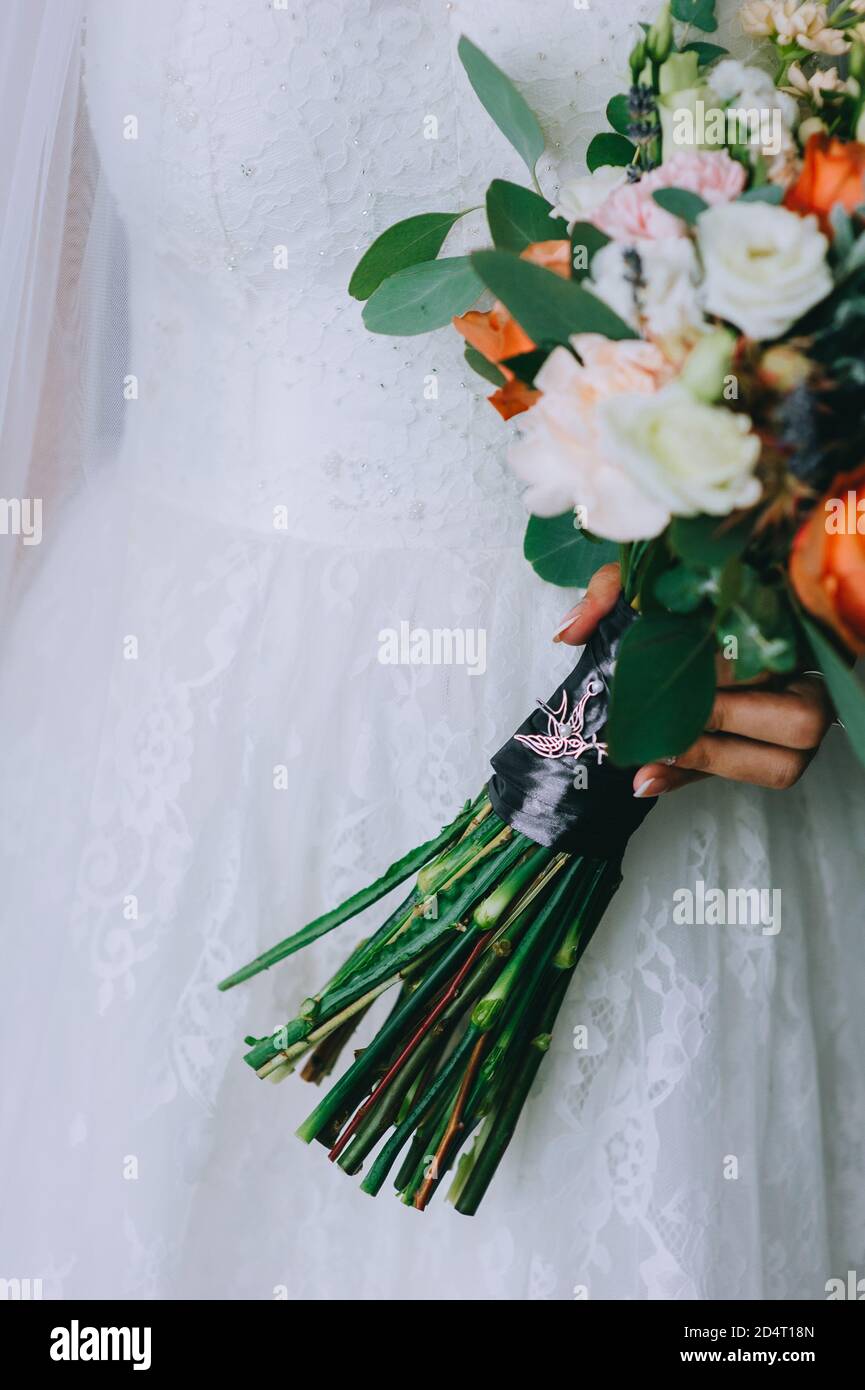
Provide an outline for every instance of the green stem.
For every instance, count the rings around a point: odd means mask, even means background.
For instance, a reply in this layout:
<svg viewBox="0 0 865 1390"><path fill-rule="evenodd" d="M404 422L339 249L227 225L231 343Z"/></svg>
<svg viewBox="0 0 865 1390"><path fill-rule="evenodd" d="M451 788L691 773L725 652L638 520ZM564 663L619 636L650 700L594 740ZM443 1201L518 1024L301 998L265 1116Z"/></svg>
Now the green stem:
<svg viewBox="0 0 865 1390"><path fill-rule="evenodd" d="M384 1182L397 1156L414 1130L443 1092L447 1091L459 1077L464 1064L480 1036L480 1031L470 1025L466 1032L425 1095L421 1097L384 1146L361 1186L364 1191L371 1195L376 1195Z"/></svg>
<svg viewBox="0 0 865 1390"><path fill-rule="evenodd" d="M380 1065L391 1056L399 1040L424 1009L447 983L459 967L461 959L472 949L473 941L470 933L459 934L446 953L409 997L402 1008L394 1013L362 1053L325 1096L298 1129L298 1137L309 1143L338 1116L352 1110L368 1092L370 1083Z"/></svg>
<svg viewBox="0 0 865 1390"><path fill-rule="evenodd" d="M509 959L494 985L475 1007L472 1016L473 1023L480 1031L491 1027L504 1008L509 996L520 980L527 961L531 957L536 943L544 932L551 917L561 910L564 901L572 895L574 886L584 874L583 861L576 857L561 872L552 891L517 949Z"/></svg>
<svg viewBox="0 0 865 1390"><path fill-rule="evenodd" d="M459 1194L454 1204L457 1211L465 1215L474 1215L494 1175L513 1134L523 1107L548 1046L548 1038L566 993L572 972L566 972L560 975L549 997L536 1040L529 1044L511 1087L489 1119L486 1140L470 1158L471 1167L463 1177Z"/></svg>
<svg viewBox="0 0 865 1390"><path fill-rule="evenodd" d="M434 838L415 848L388 868L385 874L332 910L316 919L296 933L269 949L222 981L217 988L224 991L256 975L342 924L388 894L394 888L418 871L452 842L471 820L477 801L463 808L461 813Z"/></svg>

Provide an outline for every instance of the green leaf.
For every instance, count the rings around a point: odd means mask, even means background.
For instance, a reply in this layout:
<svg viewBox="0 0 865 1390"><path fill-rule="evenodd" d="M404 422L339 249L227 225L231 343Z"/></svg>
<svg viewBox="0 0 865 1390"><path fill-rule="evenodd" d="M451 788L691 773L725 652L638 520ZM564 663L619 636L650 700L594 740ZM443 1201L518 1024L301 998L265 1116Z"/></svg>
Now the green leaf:
<svg viewBox="0 0 865 1390"><path fill-rule="evenodd" d="M532 172L545 144L543 132L536 118L523 97L505 74L478 48L465 36L461 36L458 46L458 54L472 86L481 103L496 124Z"/></svg>
<svg viewBox="0 0 865 1390"><path fill-rule="evenodd" d="M609 123L616 132L626 136L630 123L630 111L629 98L627 94L617 94L610 99L606 108L606 116Z"/></svg>
<svg viewBox="0 0 865 1390"><path fill-rule="evenodd" d="M730 605L717 626L718 641L723 652L728 638L736 638L737 649L734 656L736 681L751 680L765 671L786 672L794 669L797 657L796 636L791 613L785 597L777 590L764 583L752 568L744 564L740 569L740 591L736 602Z"/></svg>
<svg viewBox="0 0 865 1390"><path fill-rule="evenodd" d="M635 332L598 298L572 280L565 280L551 271L528 262L511 253L495 251L483 251L472 254L471 263L481 280L506 307L535 344L567 344L573 333L593 332L614 340L634 338Z"/></svg>
<svg viewBox="0 0 865 1390"><path fill-rule="evenodd" d="M495 386L500 387L505 384L506 379L497 366L486 358L476 349L470 345L466 345L464 355L467 364L480 376Z"/></svg>
<svg viewBox="0 0 865 1390"><path fill-rule="evenodd" d="M571 237L571 250L572 272L575 280L580 281L589 275L593 258L601 248L609 243L610 238L591 223L579 222L573 226Z"/></svg>
<svg viewBox="0 0 865 1390"><path fill-rule="evenodd" d="M744 576L742 563L738 555L732 554L719 569L714 569L713 573L717 580L717 592L714 600L719 622L722 622L730 609L738 600L742 591Z"/></svg>
<svg viewBox="0 0 865 1390"><path fill-rule="evenodd" d="M539 576L548 582L564 587L586 587L592 575L599 567L618 558L619 548L614 542L590 540L573 512L567 512L552 519L531 515L524 538L524 555Z"/></svg>
<svg viewBox="0 0 865 1390"><path fill-rule="evenodd" d="M694 41L686 44L680 51L685 52L693 51L697 53L700 66L705 67L719 59L728 55L729 50L719 45L703 41Z"/></svg>
<svg viewBox="0 0 865 1390"><path fill-rule="evenodd" d="M692 518L677 517L672 521L669 534L672 548L682 561L691 567L704 570L722 567L730 557L742 554L751 532L751 524L748 518L731 526L728 519L705 515L700 515Z"/></svg>
<svg viewBox="0 0 865 1390"><path fill-rule="evenodd" d="M692 24L705 32L714 32L717 28L717 21L715 17L715 0L672 0L671 11L674 18L685 24Z"/></svg>
<svg viewBox="0 0 865 1390"><path fill-rule="evenodd" d="M509 368L517 379L532 387L536 376L549 355L546 349L536 349L504 359L503 365Z"/></svg>
<svg viewBox="0 0 865 1390"><path fill-rule="evenodd" d="M838 262L843 262L849 255L855 243L856 233L855 223L841 203L837 203L830 209L829 218L832 229L832 247L833 259Z"/></svg>
<svg viewBox="0 0 865 1390"><path fill-rule="evenodd" d="M810 644L819 667L825 677L838 715L860 761L865 765L865 691L855 676L812 620L800 614Z"/></svg>
<svg viewBox="0 0 865 1390"><path fill-rule="evenodd" d="M655 581L654 590L655 596L664 607L675 613L688 613L696 611L706 597L713 593L716 588L715 581L709 576L683 565L679 565L668 570Z"/></svg>
<svg viewBox="0 0 865 1390"><path fill-rule="evenodd" d="M711 711L715 690L714 652L711 628L699 619L660 612L645 613L624 635L616 665L608 730L611 757L621 766L638 765L683 752L701 735Z"/></svg>
<svg viewBox="0 0 865 1390"><path fill-rule="evenodd" d="M759 201L779 205L784 195L784 189L777 185L763 184L756 187L751 187L739 195L738 201L754 202Z"/></svg>
<svg viewBox="0 0 865 1390"><path fill-rule="evenodd" d="M701 213L707 210L708 206L707 202L697 194L687 190L675 188L664 188L653 193L653 198L662 209L683 220L690 225L694 225Z"/></svg>
<svg viewBox="0 0 865 1390"><path fill-rule="evenodd" d="M353 272L348 288L351 295L359 300L366 300L386 278L411 265L436 259L446 237L454 224L466 212L446 213L430 212L411 217L393 225L381 234L366 251Z"/></svg>
<svg viewBox="0 0 865 1390"><path fill-rule="evenodd" d="M551 217L552 205L545 199L531 190L504 180L494 180L488 190L486 200L487 218L494 243L499 249L522 252L529 244L568 237L567 224L563 219Z"/></svg>
<svg viewBox="0 0 865 1390"><path fill-rule="evenodd" d="M472 266L471 258L463 256L436 260L408 267L385 280L367 301L363 311L363 321L370 332L409 336L440 328L470 307L482 290L482 284Z"/></svg>
<svg viewBox="0 0 865 1390"><path fill-rule="evenodd" d="M605 132L594 136L589 145L586 157L587 165L591 172L602 166L627 166L633 161L636 147L622 134Z"/></svg>
<svg viewBox="0 0 865 1390"><path fill-rule="evenodd" d="M838 268L837 274L839 281L847 279L860 271L865 263L865 232L856 238L843 262Z"/></svg>

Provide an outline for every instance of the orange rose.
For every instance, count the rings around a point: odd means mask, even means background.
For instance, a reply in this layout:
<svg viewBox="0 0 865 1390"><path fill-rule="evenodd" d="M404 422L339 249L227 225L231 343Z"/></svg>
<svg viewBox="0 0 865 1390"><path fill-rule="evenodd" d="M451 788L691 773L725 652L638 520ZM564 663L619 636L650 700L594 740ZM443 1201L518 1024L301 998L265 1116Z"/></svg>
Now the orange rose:
<svg viewBox="0 0 865 1390"><path fill-rule="evenodd" d="M795 590L804 607L838 634L850 650L858 655L865 653L865 464L850 473L839 475L795 538L790 560L790 575ZM841 504L834 507L828 505L833 498ZM860 517L863 533L859 530Z"/></svg>
<svg viewBox="0 0 865 1390"><path fill-rule="evenodd" d="M529 352L536 346L501 302L497 301L492 309L484 312L471 311L453 320L454 325L469 344L500 369L506 383L487 399L505 419L529 409L541 393L515 379L513 372L502 364L507 358ZM547 242L531 243L520 256L567 279L571 275L570 244L567 240L552 240Z"/></svg>
<svg viewBox="0 0 865 1390"><path fill-rule="evenodd" d="M829 214L834 205L841 204L849 213L865 201L865 144L858 142L846 142L819 132L811 136L807 142L803 167L797 182L788 189L784 201L787 208L801 214L815 213L819 218L821 229L831 237L832 231Z"/></svg>

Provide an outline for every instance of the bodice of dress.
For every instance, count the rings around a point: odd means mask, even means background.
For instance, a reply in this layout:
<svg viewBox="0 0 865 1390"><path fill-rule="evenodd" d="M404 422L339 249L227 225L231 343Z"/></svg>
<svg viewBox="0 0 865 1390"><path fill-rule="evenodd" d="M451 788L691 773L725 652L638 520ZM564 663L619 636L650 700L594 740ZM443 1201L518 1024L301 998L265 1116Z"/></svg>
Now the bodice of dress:
<svg viewBox="0 0 865 1390"><path fill-rule="evenodd" d="M368 334L346 287L354 264L368 243L393 221L420 211L477 207L493 175L528 182L527 170L477 102L456 55L459 34L466 31L515 79L542 121L549 145L538 172L545 192L554 196L560 174L577 168L611 93L622 89L635 22L652 16L656 0L522 3L494 0L268 0L90 0L86 45L86 80L90 125L129 240L129 340L124 376L135 376L125 414L124 460L138 484L174 498L179 505L268 533L276 524L307 538L356 545L518 545L526 520L504 461L505 429L484 399L488 388L464 366L460 342L451 331L398 340ZM445 253L461 254L489 240L481 211L457 224Z"/></svg>

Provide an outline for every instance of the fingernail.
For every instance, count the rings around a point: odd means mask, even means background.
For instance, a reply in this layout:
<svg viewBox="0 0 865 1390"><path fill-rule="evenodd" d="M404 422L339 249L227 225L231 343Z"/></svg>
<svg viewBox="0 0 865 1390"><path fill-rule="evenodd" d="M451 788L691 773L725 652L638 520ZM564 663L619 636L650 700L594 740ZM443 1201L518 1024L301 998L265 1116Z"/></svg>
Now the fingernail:
<svg viewBox="0 0 865 1390"><path fill-rule="evenodd" d="M582 601L573 608L566 615L555 631L552 639L554 643L561 641L561 636L573 623L577 617L583 605Z"/></svg>
<svg viewBox="0 0 865 1390"><path fill-rule="evenodd" d="M658 778L650 778L641 783L634 791L634 798L643 798L650 795L658 795L663 789ZM652 792L652 787L657 787L656 791Z"/></svg>

